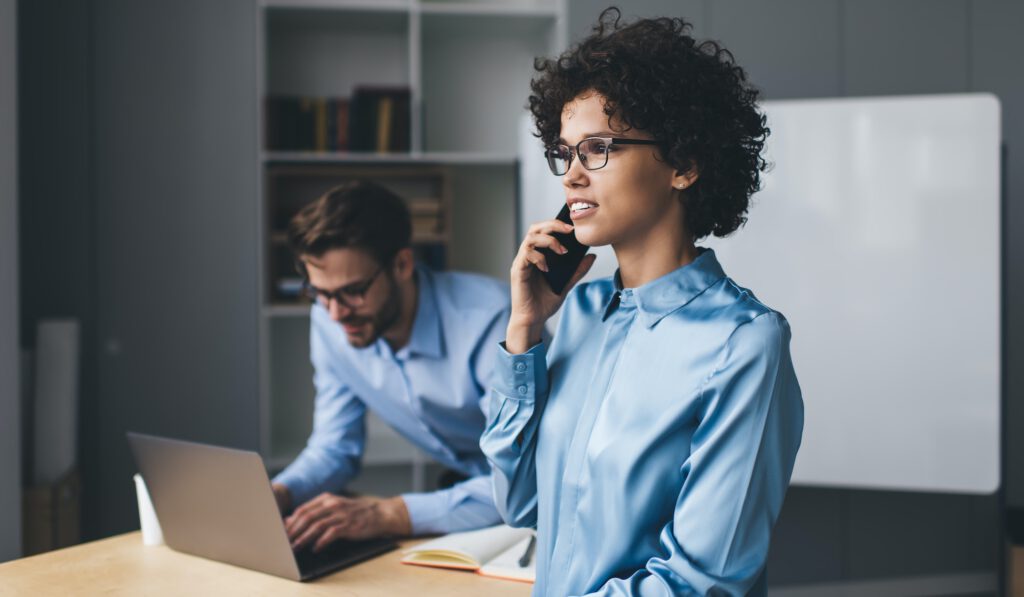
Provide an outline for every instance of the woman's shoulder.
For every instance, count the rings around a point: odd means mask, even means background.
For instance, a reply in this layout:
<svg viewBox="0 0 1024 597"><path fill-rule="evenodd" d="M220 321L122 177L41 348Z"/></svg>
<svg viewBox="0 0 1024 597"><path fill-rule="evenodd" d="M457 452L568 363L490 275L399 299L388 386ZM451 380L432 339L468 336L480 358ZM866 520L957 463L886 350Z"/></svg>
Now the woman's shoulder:
<svg viewBox="0 0 1024 597"><path fill-rule="evenodd" d="M734 331L746 326L745 334L755 334L768 337L781 337L789 335L789 323L786 317L781 312L762 301L749 289L740 285L730 278L726 277L721 280L721 294L726 307L722 309L724 315L730 320Z"/></svg>
<svg viewBox="0 0 1024 597"><path fill-rule="evenodd" d="M669 315L664 323L670 323L669 327L696 325L707 330L717 330L714 334L723 340L733 334L739 328L755 321L759 321L758 328L775 326L782 330L788 328L788 322L782 313L758 298L753 291L739 284L728 276L723 276L691 300L681 305Z"/></svg>

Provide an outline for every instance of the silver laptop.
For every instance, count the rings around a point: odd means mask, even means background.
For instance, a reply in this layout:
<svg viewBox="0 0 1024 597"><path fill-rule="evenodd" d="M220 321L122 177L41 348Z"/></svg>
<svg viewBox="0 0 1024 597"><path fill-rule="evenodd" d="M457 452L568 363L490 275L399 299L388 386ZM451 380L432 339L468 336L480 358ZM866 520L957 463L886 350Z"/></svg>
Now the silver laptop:
<svg viewBox="0 0 1024 597"><path fill-rule="evenodd" d="M378 539L363 541L337 541L315 555L309 548L292 551L261 457L257 453L128 432L128 439L137 464L145 481L167 545L175 550L294 580L308 580L397 548L397 544L391 539Z"/></svg>

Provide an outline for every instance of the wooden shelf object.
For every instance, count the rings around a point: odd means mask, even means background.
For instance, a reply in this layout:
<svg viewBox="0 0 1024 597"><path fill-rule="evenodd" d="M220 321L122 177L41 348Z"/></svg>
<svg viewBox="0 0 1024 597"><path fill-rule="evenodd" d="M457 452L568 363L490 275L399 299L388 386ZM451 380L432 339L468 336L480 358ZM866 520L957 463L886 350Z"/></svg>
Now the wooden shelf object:
<svg viewBox="0 0 1024 597"><path fill-rule="evenodd" d="M263 256L260 282L261 452L278 465L297 455L310 432L313 396L308 355L308 303L293 295L301 282L283 234L293 213L334 185L361 177L385 185L410 202L414 219L414 244L420 254L443 267L451 266L452 247L459 247L460 268L504 277L515 233L518 124L525 112L534 57L560 52L567 44L567 0L468 0L260 0L257 25L260 70L256 92L270 111L270 98L310 98L327 103L328 133L319 133L326 120L315 120L316 151L268 147L268 133L280 142L280 126L269 131L264 115L260 115L257 155L260 164L259 249ZM337 151L351 139L341 137L345 101L359 88L407 89L409 98L409 151ZM367 463L415 462L414 449L389 429L371 422L375 434L366 454ZM283 284L292 295L286 297L276 289ZM308 138L288 146L309 147Z"/></svg>

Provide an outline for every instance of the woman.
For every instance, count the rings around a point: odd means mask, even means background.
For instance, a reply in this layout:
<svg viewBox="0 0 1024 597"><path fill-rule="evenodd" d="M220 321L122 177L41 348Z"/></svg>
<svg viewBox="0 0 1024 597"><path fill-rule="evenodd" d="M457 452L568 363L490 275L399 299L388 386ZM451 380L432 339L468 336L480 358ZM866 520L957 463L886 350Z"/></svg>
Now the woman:
<svg viewBox="0 0 1024 597"><path fill-rule="evenodd" d="M539 61L530 106L553 173L562 177L573 225L553 220L532 225L512 265L512 312L490 399L488 425L480 444L493 465L497 505L507 523L538 528L536 595L765 594L764 566L772 527L781 507L801 437L804 407L788 350L790 334L786 319L725 276L712 251L693 244L707 235L726 236L741 225L765 164L760 155L768 130L754 103L758 97L729 53L713 42L695 43L681 19L652 19L621 26L617 9L607 10L591 36L555 60ZM595 261L585 257L563 295L552 294L538 270L548 270L542 248L565 252L552 233L573 231L584 245L612 245L620 267L615 277L573 287ZM566 301L551 348L542 343L543 324Z"/></svg>

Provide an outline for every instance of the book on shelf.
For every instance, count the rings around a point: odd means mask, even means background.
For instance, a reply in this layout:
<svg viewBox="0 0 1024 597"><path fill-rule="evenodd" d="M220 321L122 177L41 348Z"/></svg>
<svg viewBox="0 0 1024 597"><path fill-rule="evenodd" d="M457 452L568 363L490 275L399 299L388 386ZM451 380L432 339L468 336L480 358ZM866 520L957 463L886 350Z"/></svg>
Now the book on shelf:
<svg viewBox="0 0 1024 597"><path fill-rule="evenodd" d="M377 117L375 150L379 152L384 152L389 151L392 125L392 121L394 114L394 98L387 96L383 96L378 99L376 115Z"/></svg>
<svg viewBox="0 0 1024 597"><path fill-rule="evenodd" d="M407 87L375 87L363 86L355 88L352 98L349 120L349 141L351 151L395 152L408 152L411 148L411 90Z"/></svg>
<svg viewBox="0 0 1024 597"><path fill-rule="evenodd" d="M401 562L405 564L472 571L485 576L525 582L535 582L535 557L534 530L514 528L504 525L499 525L483 529L449 534L426 542L405 550Z"/></svg>
<svg viewBox="0 0 1024 597"><path fill-rule="evenodd" d="M407 204L409 209L412 214L439 214L442 210L442 202L440 198L425 196L417 196L407 200Z"/></svg>
<svg viewBox="0 0 1024 597"><path fill-rule="evenodd" d="M407 87L372 87L364 86L355 88L352 98L319 97L272 95L265 99L266 146L269 150L333 152L353 151L372 152L408 152L411 148L411 90Z"/></svg>
<svg viewBox="0 0 1024 597"><path fill-rule="evenodd" d="M327 141L328 137L327 130L328 123L327 114L327 100L324 98L313 98L314 116L314 126L313 130L314 142L314 150L321 152L328 151Z"/></svg>
<svg viewBox="0 0 1024 597"><path fill-rule="evenodd" d="M333 151L346 151L349 147L349 101L345 99L335 99L333 111L334 117L333 122L335 126L334 140L332 148Z"/></svg>
<svg viewBox="0 0 1024 597"><path fill-rule="evenodd" d="M314 97L273 95L266 98L265 105L265 145L269 150L288 151L346 151L350 149L348 145L349 133L349 100L345 98Z"/></svg>
<svg viewBox="0 0 1024 597"><path fill-rule="evenodd" d="M440 200L432 198L415 198L406 202L409 208L414 238L435 238L445 233L445 226L444 211Z"/></svg>

